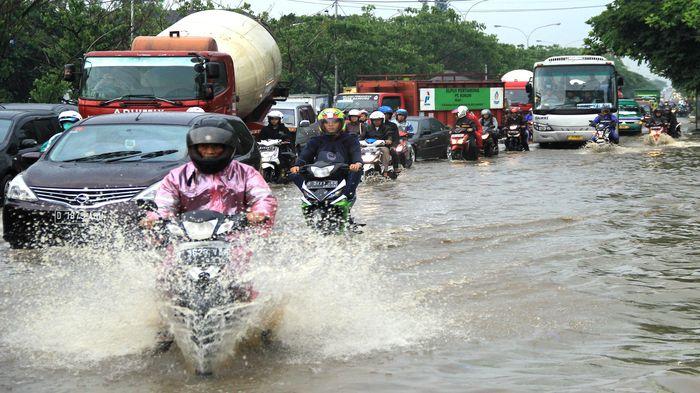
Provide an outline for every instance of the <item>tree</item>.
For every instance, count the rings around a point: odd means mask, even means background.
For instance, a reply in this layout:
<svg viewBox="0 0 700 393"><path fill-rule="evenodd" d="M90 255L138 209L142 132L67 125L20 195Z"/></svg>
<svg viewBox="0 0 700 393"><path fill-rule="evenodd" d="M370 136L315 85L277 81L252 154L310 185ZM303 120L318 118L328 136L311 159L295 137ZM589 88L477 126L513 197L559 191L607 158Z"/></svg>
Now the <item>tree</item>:
<svg viewBox="0 0 700 393"><path fill-rule="evenodd" d="M653 1L645 0L615 0L606 10L587 21L593 27L586 42L593 52L612 52L616 56L626 56L639 61L647 61L654 72L671 79L676 87L689 91L700 91L700 1L676 0Z"/></svg>

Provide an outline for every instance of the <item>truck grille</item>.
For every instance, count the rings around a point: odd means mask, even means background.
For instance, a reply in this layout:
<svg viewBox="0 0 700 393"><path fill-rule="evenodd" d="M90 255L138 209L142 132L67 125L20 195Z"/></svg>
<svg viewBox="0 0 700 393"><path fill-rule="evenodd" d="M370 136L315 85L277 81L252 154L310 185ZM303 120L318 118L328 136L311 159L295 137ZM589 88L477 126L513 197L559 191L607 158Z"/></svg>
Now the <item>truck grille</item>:
<svg viewBox="0 0 700 393"><path fill-rule="evenodd" d="M97 207L130 200L146 187L113 188L97 189L70 189L37 187L32 187L31 189L39 200L52 202L56 202L77 207Z"/></svg>

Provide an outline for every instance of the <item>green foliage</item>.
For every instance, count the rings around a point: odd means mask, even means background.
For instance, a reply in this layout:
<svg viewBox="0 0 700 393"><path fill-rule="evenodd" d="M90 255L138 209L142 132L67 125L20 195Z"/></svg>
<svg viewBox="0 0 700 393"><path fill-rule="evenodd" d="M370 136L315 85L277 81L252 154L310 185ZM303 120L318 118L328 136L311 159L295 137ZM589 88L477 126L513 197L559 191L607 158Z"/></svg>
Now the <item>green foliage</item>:
<svg viewBox="0 0 700 393"><path fill-rule="evenodd" d="M618 56L626 56L639 61L648 61L653 71L672 80L675 87L689 91L700 90L700 0L668 0L660 1L638 0L616 0L601 14L592 18L588 22L592 27L587 44L594 50L611 52Z"/></svg>
<svg viewBox="0 0 700 393"><path fill-rule="evenodd" d="M61 77L63 75L56 73L48 73L43 76L35 80L34 79L33 88L29 94L33 102L44 103L49 103L60 102L66 93L70 92L71 86L68 82L63 81Z"/></svg>

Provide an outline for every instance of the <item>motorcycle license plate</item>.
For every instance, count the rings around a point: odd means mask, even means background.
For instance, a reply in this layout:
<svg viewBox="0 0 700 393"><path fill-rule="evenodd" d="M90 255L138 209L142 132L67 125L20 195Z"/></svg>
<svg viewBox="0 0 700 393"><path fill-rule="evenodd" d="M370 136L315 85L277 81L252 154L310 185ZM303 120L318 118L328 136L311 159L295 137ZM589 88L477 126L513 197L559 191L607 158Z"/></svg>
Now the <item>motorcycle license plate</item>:
<svg viewBox="0 0 700 393"><path fill-rule="evenodd" d="M583 141L584 139L584 137L580 135L572 135L567 137L567 140L572 141Z"/></svg>
<svg viewBox="0 0 700 393"><path fill-rule="evenodd" d="M105 216L104 212L100 211L77 210L75 211L57 211L53 212L53 220L54 224L63 225L76 225L81 224L96 223L105 221Z"/></svg>
<svg viewBox="0 0 700 393"><path fill-rule="evenodd" d="M192 248L183 250L179 252L178 256L181 261L186 264L191 264L210 263L218 261L225 261L225 258L228 258L227 250L220 248L207 248L204 247L200 248Z"/></svg>
<svg viewBox="0 0 700 393"><path fill-rule="evenodd" d="M262 152L268 152L275 151L277 148L277 146L259 146L259 151Z"/></svg>
<svg viewBox="0 0 700 393"><path fill-rule="evenodd" d="M339 182L335 180L317 180L313 181L310 181L306 183L307 188L310 189L318 189L335 188L338 186Z"/></svg>

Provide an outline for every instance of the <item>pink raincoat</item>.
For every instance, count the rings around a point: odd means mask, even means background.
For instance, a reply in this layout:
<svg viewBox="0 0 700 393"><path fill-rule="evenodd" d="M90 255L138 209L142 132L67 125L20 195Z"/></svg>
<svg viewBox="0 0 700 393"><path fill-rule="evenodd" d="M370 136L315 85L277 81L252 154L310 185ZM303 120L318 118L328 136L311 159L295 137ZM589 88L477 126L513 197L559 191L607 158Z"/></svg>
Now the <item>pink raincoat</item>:
<svg viewBox="0 0 700 393"><path fill-rule="evenodd" d="M170 171L163 181L156 194L155 201L157 208L157 213L150 213L149 218L169 218L184 212L198 210L212 210L228 215L251 212L262 213L269 217L268 226L272 226L277 208L277 201L266 182L258 171L252 167L234 160L222 171L215 174L205 174L198 171L192 162L183 165Z"/></svg>

